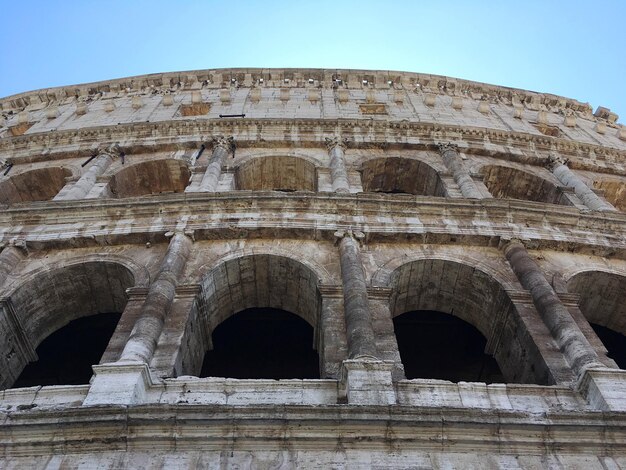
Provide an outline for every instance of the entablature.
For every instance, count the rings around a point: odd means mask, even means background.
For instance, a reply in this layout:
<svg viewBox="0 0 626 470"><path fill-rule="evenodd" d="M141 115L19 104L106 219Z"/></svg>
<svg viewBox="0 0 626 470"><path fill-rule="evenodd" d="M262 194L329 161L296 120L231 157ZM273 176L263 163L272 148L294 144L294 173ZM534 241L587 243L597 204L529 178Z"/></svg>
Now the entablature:
<svg viewBox="0 0 626 470"><path fill-rule="evenodd" d="M371 194L340 195L329 193L288 193L257 191L238 191L226 193L196 193L172 194L149 198L107 199L91 200L89 206L82 201L60 201L17 204L0 212L0 222L5 229L2 235L2 242L19 239L36 248L71 247L132 243L165 242L164 233L175 228L182 219L195 240L255 238L295 238L333 241L334 231L353 229L366 233L365 243L415 242L439 244L460 244L498 247L500 238L521 238L533 241L533 248L593 254L611 258L626 259L626 214L618 212L584 212L575 208L526 201L489 199L471 200L399 195Z"/></svg>
<svg viewBox="0 0 626 470"><path fill-rule="evenodd" d="M89 157L97 146L119 143L129 156L147 153L196 149L212 135L233 135L239 148L304 147L325 147L325 137L339 134L348 139L351 148L436 150L438 144L452 142L464 153L490 156L527 164L545 165L550 154L556 152L568 160L572 169L584 170L626 176L626 151L603 146L577 142L560 138L478 127L446 125L423 122L308 119L222 119L200 121L194 120L172 121L153 123L137 123L115 126L103 126L85 129L67 130L5 138L0 140L0 158L14 164L44 162L70 158Z"/></svg>

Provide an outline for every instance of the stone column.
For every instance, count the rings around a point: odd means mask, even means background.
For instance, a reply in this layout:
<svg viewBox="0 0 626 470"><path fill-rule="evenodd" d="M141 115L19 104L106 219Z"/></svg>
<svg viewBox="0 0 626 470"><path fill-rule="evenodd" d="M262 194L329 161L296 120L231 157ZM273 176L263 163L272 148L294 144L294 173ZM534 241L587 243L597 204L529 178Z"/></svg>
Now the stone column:
<svg viewBox="0 0 626 470"><path fill-rule="evenodd" d="M122 353L120 361L137 361L149 364L153 355L167 315L173 301L178 280L183 271L190 254L192 241L187 235L178 232L173 235L156 277L150 286L146 299L142 307L140 316L135 324Z"/></svg>
<svg viewBox="0 0 626 470"><path fill-rule="evenodd" d="M25 246L25 241L19 241L11 245L4 247L0 253L0 286L3 285L7 278L20 261L26 257L26 254L24 250Z"/></svg>
<svg viewBox="0 0 626 470"><path fill-rule="evenodd" d="M530 292L535 306L540 315L575 374L579 377L589 368L604 368L594 349L583 334L565 306L561 302L559 298L537 264L530 255L524 245L518 240L512 240L503 246L504 253L508 261L522 286Z"/></svg>
<svg viewBox="0 0 626 470"><path fill-rule="evenodd" d="M468 198L479 199L484 198L462 161L460 157L456 146L452 144L439 144L439 150L445 165L452 173L454 181L457 183L464 198Z"/></svg>
<svg viewBox="0 0 626 470"><path fill-rule="evenodd" d="M233 137L217 137L212 140L212 144L213 148L209 163L206 169L197 191L202 192L216 192L224 160L228 154L233 152L235 148L234 140Z"/></svg>
<svg viewBox="0 0 626 470"><path fill-rule="evenodd" d="M344 306L349 359L356 359L360 357L377 358L378 354L376 347L371 315L368 302L367 287L361 257L358 239L365 238L361 232L339 231L334 234L339 240L340 263L343 286Z"/></svg>
<svg viewBox="0 0 626 470"><path fill-rule="evenodd" d="M565 161L552 154L547 163L548 168L564 186L573 188L574 192L587 208L596 211L615 211L616 209L606 201L601 198L590 188L573 172L568 167Z"/></svg>
<svg viewBox="0 0 626 470"><path fill-rule="evenodd" d="M112 163L115 157L121 157L123 153L118 144L113 144L105 149L100 149L94 162L89 168L69 189L63 188L52 200L76 200L86 198L88 194L95 184L98 177L104 173Z"/></svg>
<svg viewBox="0 0 626 470"><path fill-rule="evenodd" d="M333 137L331 138L326 138L326 144L329 152L330 162L330 167L332 186L333 192L342 193L350 193L350 186L346 169L344 152L347 145L347 139L343 139L339 137Z"/></svg>

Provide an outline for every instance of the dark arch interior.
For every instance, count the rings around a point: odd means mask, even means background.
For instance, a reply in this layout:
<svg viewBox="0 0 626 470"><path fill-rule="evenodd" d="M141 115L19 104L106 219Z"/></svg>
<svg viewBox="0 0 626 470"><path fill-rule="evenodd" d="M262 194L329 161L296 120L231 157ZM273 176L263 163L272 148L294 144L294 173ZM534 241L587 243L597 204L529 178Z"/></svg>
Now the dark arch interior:
<svg viewBox="0 0 626 470"><path fill-rule="evenodd" d="M113 197L121 198L160 194L165 193L179 193L184 192L185 188L189 182L191 174L187 166L183 161L170 159L143 162L126 167L113 176L109 185L110 191Z"/></svg>
<svg viewBox="0 0 626 470"><path fill-rule="evenodd" d="M484 183L485 185L494 198L515 199L546 203L566 205L572 204L568 201L554 184L540 177L528 172L509 167L495 165L483 167Z"/></svg>
<svg viewBox="0 0 626 470"><path fill-rule="evenodd" d="M392 194L407 194L427 196L446 196L441 179L436 171L426 163L413 159L393 157L370 160L364 163L362 169L362 175L363 191L368 192L380 192Z"/></svg>
<svg viewBox="0 0 626 470"><path fill-rule="evenodd" d="M105 350L119 320L121 313L101 313L72 321L46 338L36 349L39 359L27 365L14 384L14 388L20 387L54 385L76 385L89 383L92 375L92 365L99 363L101 357Z"/></svg>
<svg viewBox="0 0 626 470"><path fill-rule="evenodd" d="M0 203L7 204L36 201L43 201L50 200L56 196L65 184L65 178L71 176L71 172L65 168L55 167L31 170L14 176L0 182Z"/></svg>
<svg viewBox="0 0 626 470"><path fill-rule="evenodd" d="M394 318L394 328L403 365L407 379L419 378L448 380L454 382L465 381L491 383L495 382L504 383L505 379L494 358L484 353L486 340L479 331L470 324L449 314L431 311L410 311Z"/></svg>
<svg viewBox="0 0 626 470"><path fill-rule="evenodd" d="M626 336L609 328L596 324L590 323L593 329L604 345L607 350L607 356L615 361L619 368L626 370Z"/></svg>
<svg viewBox="0 0 626 470"><path fill-rule="evenodd" d="M242 379L319 379L319 360L317 352L313 348L313 328L304 320L296 315L283 310L268 308L251 308L231 316L215 328L212 335L213 347L205 356L200 377L224 377Z"/></svg>

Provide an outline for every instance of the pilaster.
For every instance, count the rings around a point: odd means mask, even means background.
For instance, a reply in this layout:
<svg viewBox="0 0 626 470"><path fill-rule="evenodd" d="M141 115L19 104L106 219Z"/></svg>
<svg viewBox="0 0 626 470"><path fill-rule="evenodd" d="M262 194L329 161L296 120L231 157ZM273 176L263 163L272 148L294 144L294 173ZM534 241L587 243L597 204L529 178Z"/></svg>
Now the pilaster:
<svg viewBox="0 0 626 470"><path fill-rule="evenodd" d="M207 167L200 183L197 187L193 188L189 187L185 192L217 192L220 176L222 172L222 167L227 156L235 151L235 146L234 137L228 137L220 136L213 138L210 144L203 144L207 146L211 144L212 151Z"/></svg>
<svg viewBox="0 0 626 470"><path fill-rule="evenodd" d="M475 183L469 172L465 167L459 155L457 146L449 143L439 144L439 151L447 168L451 171L455 182L457 183L464 198L482 199L483 197L479 189Z"/></svg>
<svg viewBox="0 0 626 470"><path fill-rule="evenodd" d="M125 155L118 144L113 144L107 147L101 147L98 151L94 162L90 167L69 189L64 188L55 196L53 200L74 200L86 198L90 193L96 184L98 177L104 173L112 163L115 158L121 158ZM98 197L98 194L94 194L90 197Z"/></svg>
<svg viewBox="0 0 626 470"><path fill-rule="evenodd" d="M182 232L170 232L171 239L166 253L161 263L160 269L155 281L151 284L139 318L135 324L121 356L121 361L136 361L149 363L153 355L167 315L174 299L176 286L187 262L191 250L192 240L189 236Z"/></svg>
<svg viewBox="0 0 626 470"><path fill-rule="evenodd" d="M562 159L556 155L552 154L549 158L546 165L562 184L572 189L585 206L592 210L599 211L615 211L616 209L606 201L601 198L583 182L581 178L569 169L566 160Z"/></svg>
<svg viewBox="0 0 626 470"><path fill-rule="evenodd" d="M603 366L594 349L589 343L566 308L562 303L536 262L532 258L523 243L519 240L514 239L506 242L501 246L513 271L523 287L529 291L539 314L557 343L577 377L581 376L587 368L602 368Z"/></svg>
<svg viewBox="0 0 626 470"><path fill-rule="evenodd" d="M26 247L26 243L22 240L18 240L9 245L4 247L0 253L0 286L3 285L8 277L19 263L27 256Z"/></svg>
<svg viewBox="0 0 626 470"><path fill-rule="evenodd" d="M362 357L379 358L375 343L375 337L372 325L372 320L368 300L368 296L364 270L362 264L359 241L364 238L364 234L360 232L344 231L339 231L334 233L338 240L342 280L343 284L344 308L349 356L350 360Z"/></svg>
<svg viewBox="0 0 626 470"><path fill-rule="evenodd" d="M343 139L338 136L325 139L327 148L328 148L330 160L330 167L332 187L333 192L342 193L350 193L350 185L345 163L345 150L347 147L347 139Z"/></svg>

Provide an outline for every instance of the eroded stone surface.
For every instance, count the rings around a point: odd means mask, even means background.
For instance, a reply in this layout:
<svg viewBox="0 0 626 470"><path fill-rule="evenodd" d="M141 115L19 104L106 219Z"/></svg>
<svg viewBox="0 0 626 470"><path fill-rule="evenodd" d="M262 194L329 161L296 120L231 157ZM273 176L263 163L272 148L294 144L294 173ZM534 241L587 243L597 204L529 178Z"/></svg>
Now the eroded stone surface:
<svg viewBox="0 0 626 470"><path fill-rule="evenodd" d="M378 71L229 69L155 75L32 92L0 99L7 116L0 128L0 283L0 367L3 464L9 467L197 468L210 467L273 468L626 468L626 371L619 370L588 322L624 332L626 261L626 149L615 114L561 97L427 75ZM276 308L298 315L314 329L313 347L319 356L320 380L255 380L197 376L217 325L241 311L254 307ZM406 381L392 318L413 310L432 310L456 316L478 328L508 383L454 383L425 377ZM9 389L45 337L74 319L104 312L123 313L89 384Z"/></svg>

